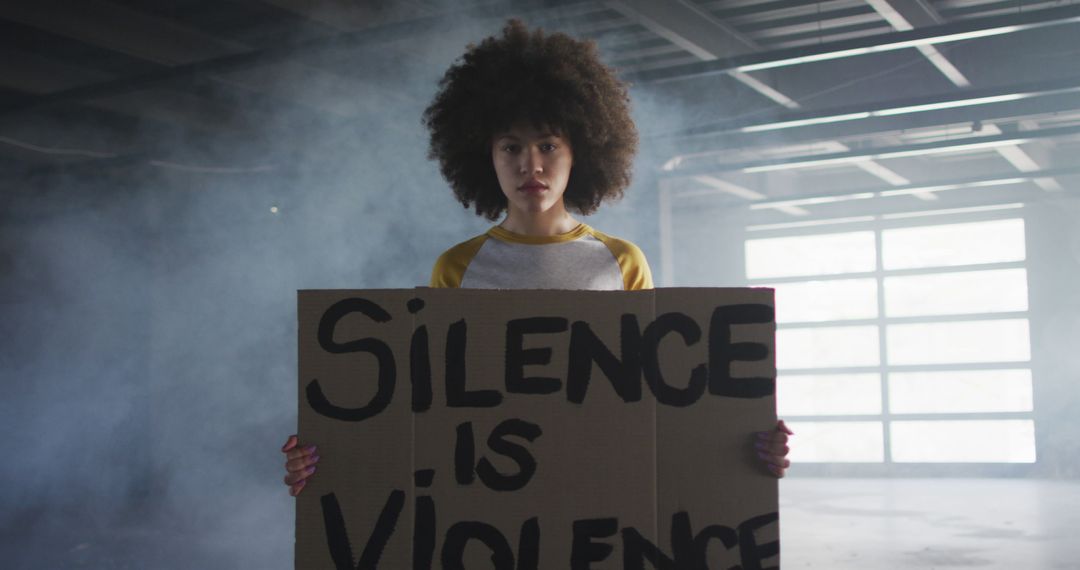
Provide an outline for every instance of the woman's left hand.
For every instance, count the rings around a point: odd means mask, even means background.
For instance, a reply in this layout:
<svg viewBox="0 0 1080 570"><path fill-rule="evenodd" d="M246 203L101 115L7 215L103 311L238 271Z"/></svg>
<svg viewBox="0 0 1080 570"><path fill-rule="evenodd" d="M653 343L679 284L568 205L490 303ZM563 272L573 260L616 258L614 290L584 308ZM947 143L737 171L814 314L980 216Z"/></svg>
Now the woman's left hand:
<svg viewBox="0 0 1080 570"><path fill-rule="evenodd" d="M774 430L757 433L754 443L755 449L757 453L771 473L780 478L784 476L786 469L790 466L790 462L786 457L790 450L788 445L789 437L795 434L786 425L783 420L779 420Z"/></svg>

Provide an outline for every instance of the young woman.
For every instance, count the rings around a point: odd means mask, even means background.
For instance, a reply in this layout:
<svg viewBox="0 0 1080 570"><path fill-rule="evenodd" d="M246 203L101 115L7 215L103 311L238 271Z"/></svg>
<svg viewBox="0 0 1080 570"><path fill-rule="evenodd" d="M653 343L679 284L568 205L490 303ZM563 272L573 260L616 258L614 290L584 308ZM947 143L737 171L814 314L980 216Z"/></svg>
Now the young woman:
<svg viewBox="0 0 1080 570"><path fill-rule="evenodd" d="M629 183L638 138L630 113L626 87L600 59L594 43L528 29L520 21L510 21L499 36L491 37L472 47L446 72L435 99L423 116L430 133L429 157L436 160L460 203L490 220L503 220L485 233L448 249L435 263L431 281L433 287L632 290L653 288L650 269L640 249L630 242L603 234L572 217L594 213L602 202L619 198ZM287 455L285 483L295 497L315 471L319 458L315 445L300 446L294 434L281 450ZM781 478L789 465L787 441L790 431L781 420L773 431L759 433L756 445L763 463L775 475Z"/></svg>

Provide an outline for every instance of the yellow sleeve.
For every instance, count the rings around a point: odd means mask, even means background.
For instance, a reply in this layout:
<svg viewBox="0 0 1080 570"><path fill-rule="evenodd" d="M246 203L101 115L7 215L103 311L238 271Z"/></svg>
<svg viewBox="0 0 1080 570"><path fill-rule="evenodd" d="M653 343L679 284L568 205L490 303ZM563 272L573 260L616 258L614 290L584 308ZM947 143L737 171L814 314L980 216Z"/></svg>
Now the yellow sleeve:
<svg viewBox="0 0 1080 570"><path fill-rule="evenodd" d="M466 269L487 238L486 233L459 244L458 244L444 252L436 261L433 267L430 286L434 288L460 288Z"/></svg>
<svg viewBox="0 0 1080 570"><path fill-rule="evenodd" d="M631 242L610 236L594 230L595 236L604 243L616 258L622 274L625 290L638 290L653 289L654 286L650 268L643 252L636 245Z"/></svg>

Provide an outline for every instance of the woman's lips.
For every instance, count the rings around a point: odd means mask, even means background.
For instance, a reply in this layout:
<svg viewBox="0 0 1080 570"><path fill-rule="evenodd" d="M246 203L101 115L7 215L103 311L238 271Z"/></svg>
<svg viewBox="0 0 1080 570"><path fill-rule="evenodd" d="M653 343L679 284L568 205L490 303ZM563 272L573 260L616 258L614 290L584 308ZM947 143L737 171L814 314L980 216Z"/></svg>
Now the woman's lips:
<svg viewBox="0 0 1080 570"><path fill-rule="evenodd" d="M519 187L519 190L524 192L531 193L538 193L547 190L547 186L546 186L541 183L527 183Z"/></svg>

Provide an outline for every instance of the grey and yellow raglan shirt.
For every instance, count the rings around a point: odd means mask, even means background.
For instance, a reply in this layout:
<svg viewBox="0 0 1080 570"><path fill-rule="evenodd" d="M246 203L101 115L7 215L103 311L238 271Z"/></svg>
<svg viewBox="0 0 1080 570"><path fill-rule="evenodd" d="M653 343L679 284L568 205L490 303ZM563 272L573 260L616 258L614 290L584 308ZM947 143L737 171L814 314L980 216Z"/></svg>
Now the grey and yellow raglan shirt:
<svg viewBox="0 0 1080 570"><path fill-rule="evenodd" d="M641 250L631 242L603 234L583 223L567 233L551 236L531 236L514 233L497 226L483 234L452 247L440 256L433 269L431 286L493 289L639 290L653 288L651 271Z"/></svg>

